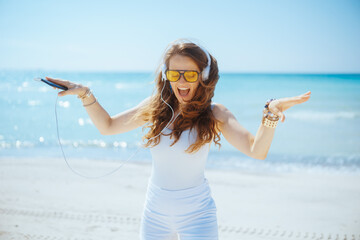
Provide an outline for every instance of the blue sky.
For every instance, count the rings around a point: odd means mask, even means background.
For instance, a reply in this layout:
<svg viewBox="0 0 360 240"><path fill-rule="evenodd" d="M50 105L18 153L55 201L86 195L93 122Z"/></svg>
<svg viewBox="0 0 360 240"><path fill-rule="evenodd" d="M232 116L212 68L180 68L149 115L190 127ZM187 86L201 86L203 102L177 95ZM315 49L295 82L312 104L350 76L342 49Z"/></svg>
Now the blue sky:
<svg viewBox="0 0 360 240"><path fill-rule="evenodd" d="M335 1L305 0L269 1L155 1L50 1L0 0L0 69L36 69L66 71L153 71L157 68L162 54L168 43L178 38L196 38L217 59L221 72L290 73L360 73L360 1L341 0Z"/></svg>

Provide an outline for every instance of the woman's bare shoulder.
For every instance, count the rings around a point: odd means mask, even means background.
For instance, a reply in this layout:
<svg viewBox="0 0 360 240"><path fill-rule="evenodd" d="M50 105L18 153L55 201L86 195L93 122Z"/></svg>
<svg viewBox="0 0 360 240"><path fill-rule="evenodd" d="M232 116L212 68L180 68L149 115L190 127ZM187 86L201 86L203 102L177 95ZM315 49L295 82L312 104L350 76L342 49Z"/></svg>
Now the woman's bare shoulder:
<svg viewBox="0 0 360 240"><path fill-rule="evenodd" d="M212 111L215 118L220 121L223 122L228 118L229 114L231 114L229 110L222 104L218 103L212 103Z"/></svg>

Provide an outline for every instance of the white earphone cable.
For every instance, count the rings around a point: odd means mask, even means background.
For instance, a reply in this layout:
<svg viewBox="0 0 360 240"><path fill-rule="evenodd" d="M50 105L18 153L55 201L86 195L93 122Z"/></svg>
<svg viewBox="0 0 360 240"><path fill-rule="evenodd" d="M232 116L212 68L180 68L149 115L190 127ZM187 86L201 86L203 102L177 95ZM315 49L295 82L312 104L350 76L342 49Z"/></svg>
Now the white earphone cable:
<svg viewBox="0 0 360 240"><path fill-rule="evenodd" d="M92 179L96 179L104 177L112 174L119 170L123 165L135 156L140 149L141 145L138 147L134 154L133 154L116 168L113 170L105 174L98 176L89 176L85 175L78 171L72 168L68 162L63 149L60 138L59 132L58 121L57 112L58 94L56 99L55 106L55 112L56 126L58 142L60 146L62 153L64 159L67 165L70 169L71 171L80 176L85 178ZM163 130L173 123L178 116L179 116L180 112L177 115L173 120L174 115L174 111L172 107L167 103L164 100L162 94L166 84L165 80L164 83L161 93L161 100L171 109L172 113L172 117L170 121L168 123L161 131L158 135L149 139L150 140L157 137L161 134Z"/></svg>

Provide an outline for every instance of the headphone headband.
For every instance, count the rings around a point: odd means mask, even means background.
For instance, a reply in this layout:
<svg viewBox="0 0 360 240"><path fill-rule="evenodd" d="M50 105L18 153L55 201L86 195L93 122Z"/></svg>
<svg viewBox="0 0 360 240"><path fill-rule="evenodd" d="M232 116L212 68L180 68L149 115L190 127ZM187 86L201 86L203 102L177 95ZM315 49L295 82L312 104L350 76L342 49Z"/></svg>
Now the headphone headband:
<svg viewBox="0 0 360 240"><path fill-rule="evenodd" d="M208 61L207 66L203 69L202 74L202 80L204 81L208 80L210 72L211 63L211 59L210 55L207 50L200 45L192 41L185 39L178 39L171 43L170 43L166 49L165 54L166 54L170 47L176 44L185 43L192 43L199 47L206 55ZM161 67L162 76L162 80L165 81L166 81L166 72L167 68L166 64L163 58L163 63Z"/></svg>

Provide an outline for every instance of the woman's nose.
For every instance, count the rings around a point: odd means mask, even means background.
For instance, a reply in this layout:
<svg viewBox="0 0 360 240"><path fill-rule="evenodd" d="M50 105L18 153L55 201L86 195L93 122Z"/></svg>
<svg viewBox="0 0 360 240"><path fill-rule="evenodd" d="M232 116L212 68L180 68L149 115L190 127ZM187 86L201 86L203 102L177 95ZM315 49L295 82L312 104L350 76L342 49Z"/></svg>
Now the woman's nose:
<svg viewBox="0 0 360 240"><path fill-rule="evenodd" d="M186 81L183 74L181 74L180 79L177 81L181 83L186 83Z"/></svg>

